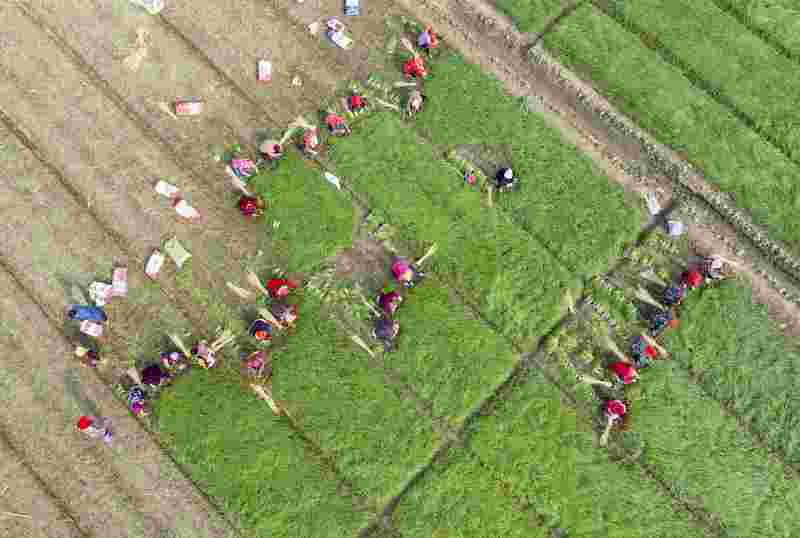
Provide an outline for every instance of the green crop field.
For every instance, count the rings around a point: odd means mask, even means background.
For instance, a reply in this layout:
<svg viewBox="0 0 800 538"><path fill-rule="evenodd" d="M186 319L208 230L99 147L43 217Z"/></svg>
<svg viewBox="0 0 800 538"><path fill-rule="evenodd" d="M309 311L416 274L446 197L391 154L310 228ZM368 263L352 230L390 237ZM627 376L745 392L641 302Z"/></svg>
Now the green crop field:
<svg viewBox="0 0 800 538"><path fill-rule="evenodd" d="M337 252L352 245L365 204L390 230L391 246L406 257L418 257L434 242L440 248L425 266L428 278L409 291L396 316L401 325L397 351L369 356L350 340L351 333L368 339L368 322L347 305L356 297L305 289L297 293L301 316L296 329L272 342L272 392L291 417L276 417L238 378L238 356L255 347L243 333L215 371L190 373L158 399L153 425L195 481L232 514L246 536L360 536L391 506L391 529L376 529L370 537L552 537L557 529L572 537L622 537L791 536L799 522L795 507L800 491L788 477L796 456L794 406L771 404L770 394L789 402L796 350L772 332L764 313L750 304L748 291L735 282L693 293L683 308L684 325L666 340L675 358L645 371L639 385L626 391L634 414L629 430L614 433L608 451L597 446L598 398L586 385L576 383L574 357L590 358L596 371L605 353L598 335L610 325L594 316L565 325L565 295L591 294L617 322L618 343L639 328L629 289L606 289L587 279L617 263L642 224L641 203L632 201L521 103L503 94L498 82L449 52L433 61L426 112L409 122L385 111L358 118L351 137L331 140L321 163L342 179L345 189L337 190L323 178L319 165L292 155L250 183L268 202L267 217L255 225L276 266L311 277L325 272ZM452 150L467 152L487 168L510 161L523 180L522 189L486 208L484 192L465 185L459 169L444 156ZM662 274L675 270L674 258L688 255L685 242L654 239L637 248L636 263ZM781 456L773 457L736 418L744 416ZM558 12L557 2L535 2L532 10ZM222 325L232 313L219 308L211 318ZM257 256L246 264L264 274ZM374 281L389 282L388 270Z"/></svg>
<svg viewBox="0 0 800 538"><path fill-rule="evenodd" d="M795 116L791 94L797 84L794 75L796 64L760 39L748 28L710 2L678 3L652 2L626 3L598 2L609 14L586 2L544 37L544 45L550 53L596 86L611 102L643 128L699 166L709 180L735 197L736 205L750 213L755 222L766 227L771 236L800 253L800 221L792 216L800 203L800 188L795 180L800 170L795 154L797 132L790 119ZM559 0L547 0L528 4L499 2L516 18L539 29L563 7Z"/></svg>

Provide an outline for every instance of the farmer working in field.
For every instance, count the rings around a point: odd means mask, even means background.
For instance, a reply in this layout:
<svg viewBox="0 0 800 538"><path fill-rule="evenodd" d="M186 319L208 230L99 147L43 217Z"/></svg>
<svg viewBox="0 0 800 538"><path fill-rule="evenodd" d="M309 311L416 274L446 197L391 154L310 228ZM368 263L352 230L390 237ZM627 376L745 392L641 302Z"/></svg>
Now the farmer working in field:
<svg viewBox="0 0 800 538"><path fill-rule="evenodd" d="M102 419L92 416L81 416L77 423L78 430L85 435L91 438L101 438L107 445L111 444L113 435L111 429L111 422L107 419Z"/></svg>
<svg viewBox="0 0 800 538"><path fill-rule="evenodd" d="M259 196L250 196L244 195L239 198L238 206L241 213L245 218L252 219L257 219L265 214L266 202Z"/></svg>
<svg viewBox="0 0 800 538"><path fill-rule="evenodd" d="M410 93L407 104L407 112L409 116L413 116L420 112L423 106L426 99L426 96L422 94L419 90L415 90Z"/></svg>
<svg viewBox="0 0 800 538"><path fill-rule="evenodd" d="M398 259L392 264L391 271L397 281L405 287L409 288L413 287L422 280L424 279L425 273L421 272L411 263L404 259Z"/></svg>
<svg viewBox="0 0 800 538"><path fill-rule="evenodd" d="M621 400L613 399L615 400L606 400L601 406L601 412L607 422L605 430L601 436L599 446L606 446L610 432L610 431L614 424L619 424L623 423L628 413L628 404Z"/></svg>
<svg viewBox="0 0 800 538"><path fill-rule="evenodd" d="M685 297L686 287L682 282L677 284L672 284L666 287L663 294L662 301L665 306L671 307L680 305Z"/></svg>
<svg viewBox="0 0 800 538"><path fill-rule="evenodd" d="M377 299L378 305L383 312L388 316L393 316L395 312L404 299L398 291L391 291L380 294Z"/></svg>
<svg viewBox="0 0 800 538"><path fill-rule="evenodd" d="M386 317L381 317L376 319L372 333L372 337L382 343L386 351L391 351L393 348L393 342L399 332L400 327L399 322L390 319Z"/></svg>
<svg viewBox="0 0 800 538"><path fill-rule="evenodd" d="M91 321L99 323L107 322L107 316L102 308L95 306L83 306L77 305L71 307L67 312L67 318L77 321Z"/></svg>
<svg viewBox="0 0 800 538"><path fill-rule="evenodd" d="M266 320L262 318L258 318L252 323L248 331L250 335L259 341L267 341L272 339L272 325Z"/></svg>
<svg viewBox="0 0 800 538"><path fill-rule="evenodd" d="M278 278L274 278L269 280L266 287L270 296L274 299L282 298L288 296L292 289L296 289L297 285L293 280Z"/></svg>
<svg viewBox="0 0 800 538"><path fill-rule="evenodd" d="M342 117L333 112L329 112L325 118L325 122L331 134L338 137L348 136L352 132L350 128Z"/></svg>
<svg viewBox="0 0 800 538"><path fill-rule="evenodd" d="M354 114L357 114L367 109L368 105L366 98L358 94L354 93L348 97L347 102L347 107L350 112Z"/></svg>
<svg viewBox="0 0 800 538"><path fill-rule="evenodd" d="M495 179L495 188L500 192L504 192L512 190L518 184L518 179L514 175L512 168L501 168L497 173Z"/></svg>
<svg viewBox="0 0 800 538"><path fill-rule="evenodd" d="M419 34L418 39L418 46L423 50L427 52L429 57L432 52L438 45L438 38L436 34L432 31L432 26L428 26Z"/></svg>
<svg viewBox="0 0 800 538"><path fill-rule="evenodd" d="M620 361L612 363L608 368L615 374L617 382L626 385L632 384L638 380L638 372L634 367L634 366L626 362Z"/></svg>
<svg viewBox="0 0 800 538"><path fill-rule="evenodd" d="M75 352L75 356L79 359L82 364L91 368L95 368L99 365L100 361L99 355L97 351L92 349L89 349L79 345L80 346L76 346Z"/></svg>
<svg viewBox="0 0 800 538"><path fill-rule="evenodd" d="M190 366L190 364L185 356L179 352L174 351L172 352L162 352L160 355L160 361L162 366L173 376L184 372L188 370Z"/></svg>
<svg viewBox="0 0 800 538"><path fill-rule="evenodd" d="M422 56L417 52L406 38L402 38L401 41L403 45L413 56L403 65L403 72L406 77L422 79L426 77L428 73Z"/></svg>
<svg viewBox="0 0 800 538"><path fill-rule="evenodd" d="M261 154L267 161L272 162L276 161L283 157L284 154L282 145L278 141L272 140L266 140L260 145L259 150Z"/></svg>
<svg viewBox="0 0 800 538"><path fill-rule="evenodd" d="M671 309L664 311L660 310L654 313L649 322L649 330L651 336L656 337L668 328L674 328L679 325L679 321L673 309Z"/></svg>
<svg viewBox="0 0 800 538"><path fill-rule="evenodd" d="M266 352L260 350L252 353L245 358L242 363L241 370L242 375L249 378L268 379L271 377L272 373L271 359L268 357Z"/></svg>
<svg viewBox="0 0 800 538"><path fill-rule="evenodd" d="M704 278L701 272L695 269L690 269L682 273L680 281L683 286L688 289L695 289L701 287L704 281Z"/></svg>

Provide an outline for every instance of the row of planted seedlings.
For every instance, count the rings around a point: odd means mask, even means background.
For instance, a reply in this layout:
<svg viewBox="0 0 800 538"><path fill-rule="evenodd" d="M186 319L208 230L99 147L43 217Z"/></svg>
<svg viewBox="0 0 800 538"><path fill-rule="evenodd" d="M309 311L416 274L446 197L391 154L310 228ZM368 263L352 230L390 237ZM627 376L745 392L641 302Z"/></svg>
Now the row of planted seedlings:
<svg viewBox="0 0 800 538"><path fill-rule="evenodd" d="M535 482L543 487L537 489L538 494L547 501L547 510L540 510L539 497L535 499L538 524L544 529L563 527L584 528L586 524L580 522L579 514L589 510L597 514L593 524L598 528L609 528L608 511L614 512L613 518L623 528L635 529L630 535L647 536L656 522L674 530L674 536L696 532L683 514L673 514L668 498L659 495L659 491L655 484L640 476L619 468L605 457L593 458L593 466L586 478L590 482L595 477L615 476L618 480L625 481L636 494L631 499L656 499L652 518L628 517L625 510L615 511L613 506L616 502L609 491L605 496L610 502L597 504L596 492L578 488L570 491L572 500L576 501L575 511L564 510L559 499L563 498L564 490L559 488L565 476L572 472L574 461L568 458L551 462L546 466L528 467L528 478L535 476L538 481L542 478L539 474L550 468L558 469L546 481ZM479 436L486 449L480 453L472 452L457 455L458 467L475 465L487 470L498 480L505 492L511 483L516 485L513 491L517 498L524 498L530 495L530 483L523 479L515 479L510 472L506 474L506 470L513 468L518 469L521 463L531 465L531 458L510 459L505 455L513 445L530 447L530 431L519 428L520 424L515 424L515 435L508 438L511 446L506 445L502 435ZM434 500L451 495L458 496L463 487L458 485L456 477L439 483L434 474L428 473L421 481L424 486L419 486L406 493L409 503L401 502L395 513L400 528L411 530L429 532L436 530L436 518L453 518ZM430 218L431 213L426 211L429 204L424 204L422 196L415 194L413 207L389 204L371 215L371 223L382 241L396 241L411 250L423 248L416 234L420 234L437 242L442 236L431 235L437 227L421 226L416 220L417 210L420 218ZM434 163L433 154L427 159L415 158L415 152L430 152L429 148L413 144L392 150L391 145L403 140L403 126L391 119L386 119L382 127L389 126L387 135L383 135L380 130L367 131L365 135L373 142L372 157L376 151L392 151L393 157L405 156L405 160L395 168L391 166L392 161L378 161L383 163L382 172L375 177L391 177L394 190L403 190L406 183L414 177L415 163ZM484 361L468 370L459 363L457 369L449 370L450 357L443 363L441 356L435 364L420 363L426 368L421 372L417 372L416 363L406 363L402 360L405 353L400 352L392 361L391 366L408 372L408 378L415 381L414 386L423 386L427 392L434 390L441 391L441 385L432 385L431 381L441 379L443 384L457 387L461 380L471 375L478 375L495 364L493 360ZM451 286L451 295L459 298L455 306L476 314L477 319L470 322L480 320L484 334L489 335L488 329L495 329L491 332L495 337L500 333L511 339L518 335L499 325L481 311L480 303L470 303L469 298L475 297L473 290L463 286L463 277L457 280L447 270L450 266L443 264L438 254L432 262L432 273L445 286ZM563 430L564 436L574 442L573 457L578 457L591 442L592 437L588 423L580 424L574 411L564 407L562 416L545 415L550 431ZM350 143L364 127L370 128L370 122L364 121L354 129L355 134L350 139L336 140L329 156L337 163L341 147ZM539 382L545 384L537 389L545 401L560 405L556 390L541 378ZM367 185L365 177L363 185L368 194L375 193L371 200L387 200L379 189L382 185L374 180ZM442 161L440 172L443 181L451 181L456 174L452 167ZM442 338L449 332L437 330L428 332L446 347L454 345L452 339ZM434 460L434 467L446 476L458 476L456 470L449 471L449 465ZM425 313L436 311L427 294L426 301L415 302ZM359 169L367 176L374 168L370 162L362 162L360 166L353 166L353 170ZM456 262L466 257L470 251L468 247L464 249L454 250L452 255L458 257ZM416 300L428 288L424 283L413 291ZM457 195L471 196L474 203L477 193L466 190L453 192ZM421 506L425 513L431 514L431 518L416 519L413 515L418 514ZM483 417L473 423L477 429L490 420ZM398 316L402 323L405 314L410 311L401 306ZM506 339L504 345L508 353L513 349L511 340ZM504 420L497 415L491 415L497 418L496 427L503 428ZM355 184L358 179L351 174L343 175ZM520 411L511 407L502 407L512 413ZM413 134L406 134L409 140L417 141ZM404 323L400 331L402 336L406 331ZM471 218L492 217L478 214ZM540 251L540 257L548 256L545 251ZM491 240L482 245L491 248ZM598 484L592 484L592 488L603 488ZM445 308L452 308L452 304L444 303ZM341 173L342 167L337 165L337 173ZM502 220L496 218L489 221L495 223ZM560 298L554 308L560 308ZM564 439L555 439L559 443L564 443ZM485 352L475 356L486 357ZM414 229L415 233L409 233L407 229ZM523 400L530 396L526 391ZM488 282L484 280L482 285L486 286ZM424 331L426 325L419 325ZM520 337L517 342L526 341ZM521 403L523 409L530 409ZM546 447L541 453L547 453ZM532 285L529 278L527 284ZM376 123L374 117L371 122Z"/></svg>
<svg viewBox="0 0 800 538"><path fill-rule="evenodd" d="M794 270L796 264L782 250L781 242L796 255L798 234L797 220L790 217L793 207L786 201L794 199L797 165L779 149L748 126L740 114L715 98L721 95L705 85L645 43L654 44L653 38L640 36L627 30L618 20L608 16L591 3L584 3L542 38L545 49L584 80L588 80L620 111L662 143L676 151L703 172L706 180L735 197L736 203L717 194L703 195L716 205L721 205L739 229L780 262ZM561 0L548 0L531 5L507 5L514 18L534 18L542 28L551 13L558 9ZM681 181L689 171L686 167L670 167L659 151L648 142L643 144L652 163L674 180ZM609 112L601 114L602 119L616 132L639 139L640 135ZM532 62L547 63L537 47L529 50ZM757 231L758 226L764 227L768 234ZM748 214L756 226L748 225Z"/></svg>
<svg viewBox="0 0 800 538"><path fill-rule="evenodd" d="M192 478L238 522L241 529L253 535L286 536L332 536L354 535L369 522L374 507L350 494L346 472L342 472L329 447L320 443L320 436L307 419L324 405L346 412L347 391L340 391L341 373L334 368L325 375L310 372L310 365L319 365L324 357L303 355L303 361L293 361L286 351L294 345L319 341L327 320L307 286L325 272L323 260L350 244L354 218L351 204L322 180L319 173L295 156L288 156L275 167L248 180L247 187L265 201L264 215L253 223L253 232L267 236L270 253L254 252L252 258L242 261L242 279L229 275L231 284L253 294L251 299L242 299L240 309L213 309L211 319L232 329L237 339L221 353L217 367L179 378L155 403L155 427ZM290 294L290 302L299 306L299 319L290 331L274 331L272 340L258 342L246 329L267 305L245 276L248 270L256 273L262 283L281 273L298 282L298 287ZM265 351L266 367L254 375L243 363L255 351ZM349 384L356 392L378 381L360 376ZM290 390L308 381L316 381L316 386L295 392ZM252 387L263 387L269 402L261 401ZM331 345L324 358L336 359L336 348ZM330 425L343 420L340 414ZM356 415L350 420L360 424Z"/></svg>
<svg viewBox="0 0 800 538"><path fill-rule="evenodd" d="M769 455L714 395L697 382L691 371L691 343L680 353L672 353L670 332L684 329L667 329L660 342L670 354L667 360L657 360L642 371L638 381L629 385L622 385L607 367L624 355L630 356L630 345L634 338L648 330L650 317L664 308L660 305L663 289L685 270L690 259L688 251L656 232L638 246L628 249L622 262L609 273L597 277L588 288L583 307L577 311L575 323L569 324L547 344L550 362L564 387L572 391L580 405L595 409L609 399L622 399L629 408L622 426L615 435L615 443L662 482L684 503L709 522L718 533L740 535L764 532L777 536L789 536L798 516L790 508L799 493L788 478L784 464ZM735 281L705 283L700 290L691 290L677 312L682 324L696 319L682 312L691 312L697 297L716 289L738 285ZM712 341L725 335L694 332L699 339ZM606 425L602 411L596 414L598 431ZM581 380L594 378L589 384Z"/></svg>

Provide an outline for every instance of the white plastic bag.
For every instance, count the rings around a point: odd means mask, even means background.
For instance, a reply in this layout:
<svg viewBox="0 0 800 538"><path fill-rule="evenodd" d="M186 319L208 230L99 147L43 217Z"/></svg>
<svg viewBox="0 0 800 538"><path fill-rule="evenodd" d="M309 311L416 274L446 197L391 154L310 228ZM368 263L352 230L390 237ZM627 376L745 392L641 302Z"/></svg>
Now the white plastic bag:
<svg viewBox="0 0 800 538"><path fill-rule="evenodd" d="M339 190L341 190L341 186L340 181L338 177L328 172L325 172L324 175L325 179L332 184Z"/></svg>
<svg viewBox="0 0 800 538"><path fill-rule="evenodd" d="M164 9L164 0L128 0L133 4L143 8L153 15L157 14Z"/></svg>

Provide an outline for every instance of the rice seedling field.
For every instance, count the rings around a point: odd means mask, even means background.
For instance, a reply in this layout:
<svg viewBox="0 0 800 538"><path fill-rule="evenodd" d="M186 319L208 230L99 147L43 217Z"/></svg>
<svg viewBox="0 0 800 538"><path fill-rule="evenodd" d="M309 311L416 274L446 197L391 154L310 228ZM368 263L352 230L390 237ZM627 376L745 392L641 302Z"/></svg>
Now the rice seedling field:
<svg viewBox="0 0 800 538"><path fill-rule="evenodd" d="M793 536L798 525L797 448L792 390L798 349L777 331L742 277L692 291L680 309L682 324L660 340L672 356L643 370L640 382L620 388L605 366L644 327L642 297L662 293L655 281L669 281L694 254L687 240L649 231L642 201L627 193L535 112L536 103L509 95L502 83L447 45L430 58L424 111L411 119L384 105L351 119L352 136L326 137L320 157L306 158L287 144L287 154L244 183L267 203L263 218L243 218L224 168L230 144L241 143L249 157L264 136L278 139L298 112L316 120L363 73L393 88L406 53L397 46L338 51L296 22L316 10L340 12L339 2L261 4L243 0L238 8L177 2L153 18L121 1L81 0L75 12L48 1L0 8L12 32L0 34L0 45L27 50L37 67L0 57L11 101L0 100L0 166L18 181L0 187L4 237L0 242L2 301L3 320L0 340L10 371L0 378L6 404L19 394L26 407L18 424L12 406L0 415L0 448L26 469L75 536L239 538L660 537ZM683 87L721 131L752 117L754 121L705 146L709 153L690 157L716 164L740 204L765 220L777 238L792 237L793 153L792 113L775 89L795 47L788 22L767 41L763 32L783 6L721 0L675 8L648 1L651 11L610 1L567 14L544 39L587 61L580 67L608 74L600 88L645 89L653 64L674 89ZM232 333L214 369L193 368L153 394L153 414L135 422L116 375L153 362L176 335L192 342ZM72 356L76 330L60 313L82 288L123 260L131 267L131 294L108 305L110 342L97 346L106 361L98 371L82 369ZM280 275L298 282L287 300L300 308L297 324L261 342L248 333L250 325L273 300L252 289L251 271L263 282ZM367 43L393 42L422 28L392 1L374 0L353 23ZM667 143L701 128L675 95L656 103L620 91L665 132L635 117ZM376 295L391 287L402 290L396 350L384 350L371 334ZM713 33L688 43L664 20L689 10L726 28L730 20L749 29L739 40ZM116 446L70 444L76 411L114 416ZM540 32L564 7L550 0L520 1L497 2L531 32ZM151 280L140 275L146 257L169 237L178 237L193 257ZM513 166L522 186L487 203L485 186L464 183L466 164L490 179L501 166ZM175 181L204 218L187 224L152 189L156 178ZM416 259L433 246L438 247L424 265L425 279L410 289L399 288L389 270L393 256ZM205 112L193 118L170 117L157 105L177 92L207 96ZM626 399L631 412L606 440L600 403L611 396ZM28 448L50 430L48 441L76 471L72 477ZM272 368L268 380L242 373L243 360L262 351ZM256 86L249 65L265 55L275 62L275 80ZM707 66L723 48L736 54L718 73ZM61 62L58 88L34 79L33 72L54 73ZM638 68L623 83L609 76L626 61ZM5 517L27 516L0 492ZM635 28L640 23L656 34L658 46L649 46ZM732 166L715 153L722 143L740 160ZM746 83L742 74L757 70L766 87ZM658 123L669 108L685 124ZM92 496L72 498L85 477ZM608 28L615 29L600 48L591 40ZM756 177L770 182L769 194L751 187ZM98 499L97 515L81 505L81 499ZM765 171L766 162L783 166L784 177ZM679 61L695 47L708 53ZM259 384L274 398L256 395ZM77 97L62 104L59 92ZM110 134L101 145L92 136Z"/></svg>
<svg viewBox="0 0 800 538"><path fill-rule="evenodd" d="M798 252L798 220L791 217L800 199L797 183L796 130L791 119L796 114L791 96L796 62L759 36L755 24L749 23L758 12L786 13L780 24L792 25L792 10L784 5L760 2L740 2L748 6L738 8L741 17L724 7L734 2L663 2L625 3L616 1L583 3L542 37L545 49L591 84L625 115L697 166L717 188L732 195L738 208L746 211L776 239ZM532 31L541 31L565 4L556 0L528 4L500 3L496 4Z"/></svg>

